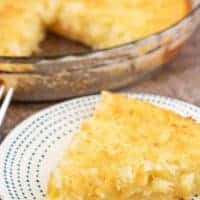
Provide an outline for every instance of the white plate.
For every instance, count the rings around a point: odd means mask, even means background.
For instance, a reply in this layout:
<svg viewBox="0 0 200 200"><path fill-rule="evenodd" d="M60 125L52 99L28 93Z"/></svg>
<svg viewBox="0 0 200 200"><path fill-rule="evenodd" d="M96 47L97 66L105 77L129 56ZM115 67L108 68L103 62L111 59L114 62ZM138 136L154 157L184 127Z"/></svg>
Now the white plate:
<svg viewBox="0 0 200 200"><path fill-rule="evenodd" d="M30 200L41 200L45 198L45 194L48 177L50 171L55 168L57 162L61 157L69 142L74 130L78 128L80 123L91 115L94 109L95 104L99 100L99 96L88 96L64 102L36 114L25 121L12 131L0 147L0 195L3 200L21 200L25 199ZM140 99L144 99L152 103L172 110L185 116L190 116L199 121L200 121L200 108L188 104L180 101L168 98L150 95L140 94L133 94L132 96Z"/></svg>

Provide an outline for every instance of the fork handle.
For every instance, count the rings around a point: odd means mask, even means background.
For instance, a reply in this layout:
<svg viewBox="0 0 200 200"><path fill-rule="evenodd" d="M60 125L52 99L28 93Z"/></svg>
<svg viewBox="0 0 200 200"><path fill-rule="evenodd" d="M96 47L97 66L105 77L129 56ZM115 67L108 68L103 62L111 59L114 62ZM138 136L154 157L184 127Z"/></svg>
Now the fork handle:
<svg viewBox="0 0 200 200"><path fill-rule="evenodd" d="M12 98L14 90L13 88L10 88L7 93L4 100L3 101L3 102L0 109L0 127L2 127L3 121L5 117L6 113ZM3 137L2 136L0 133L1 137ZM0 138L0 139L1 140L3 138Z"/></svg>

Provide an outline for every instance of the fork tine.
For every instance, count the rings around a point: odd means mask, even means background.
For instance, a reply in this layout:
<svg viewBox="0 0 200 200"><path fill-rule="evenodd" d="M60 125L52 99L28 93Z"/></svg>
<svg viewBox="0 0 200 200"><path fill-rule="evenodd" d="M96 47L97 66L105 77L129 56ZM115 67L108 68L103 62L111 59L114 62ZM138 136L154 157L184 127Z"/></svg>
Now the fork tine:
<svg viewBox="0 0 200 200"><path fill-rule="evenodd" d="M4 118L9 105L12 97L13 95L13 90L14 92L13 88L10 88L7 93L4 99L0 109L0 128L1 126ZM1 89L0 87L0 91L1 93ZM3 88L2 90L4 90Z"/></svg>
<svg viewBox="0 0 200 200"><path fill-rule="evenodd" d="M3 85L1 86L0 87L0 101L1 99L2 98L5 87Z"/></svg>

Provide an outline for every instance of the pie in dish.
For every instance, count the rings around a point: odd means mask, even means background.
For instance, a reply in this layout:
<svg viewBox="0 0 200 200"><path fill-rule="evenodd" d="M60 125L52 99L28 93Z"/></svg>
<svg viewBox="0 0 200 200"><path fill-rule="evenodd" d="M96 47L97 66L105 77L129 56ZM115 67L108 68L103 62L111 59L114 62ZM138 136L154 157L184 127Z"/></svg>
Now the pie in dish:
<svg viewBox="0 0 200 200"><path fill-rule="evenodd" d="M172 25L188 14L191 9L191 4L190 0L130 0L46 0L26 0L26 3L22 0L1 0L0 5L0 24L1 28L0 33L0 55L7 56L28 56L32 53L38 50L39 43L44 38L46 29L50 29L66 37L80 42L93 48L106 48L136 40L161 30Z"/></svg>
<svg viewBox="0 0 200 200"><path fill-rule="evenodd" d="M200 194L200 124L189 118L185 118L172 112L150 104L146 102L106 92L103 92L101 102L97 105L93 116L83 123L80 129L74 137L63 158L59 163L57 168L50 176L48 184L47 199L50 200L138 200L189 200L194 194Z"/></svg>

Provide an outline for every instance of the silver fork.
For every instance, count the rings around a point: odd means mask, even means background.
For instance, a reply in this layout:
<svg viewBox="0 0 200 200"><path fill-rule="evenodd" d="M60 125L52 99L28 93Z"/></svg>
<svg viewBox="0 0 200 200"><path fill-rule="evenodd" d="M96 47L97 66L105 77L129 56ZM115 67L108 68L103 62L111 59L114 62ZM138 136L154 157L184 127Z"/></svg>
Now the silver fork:
<svg viewBox="0 0 200 200"><path fill-rule="evenodd" d="M14 90L13 88L7 89L9 90L5 93L5 87L2 84L0 87L0 99L2 103L0 107L0 127L2 127L3 121L5 117L6 113L12 98ZM1 137L2 137L0 132L0 140L1 142ZM5 94L4 96L4 92Z"/></svg>

